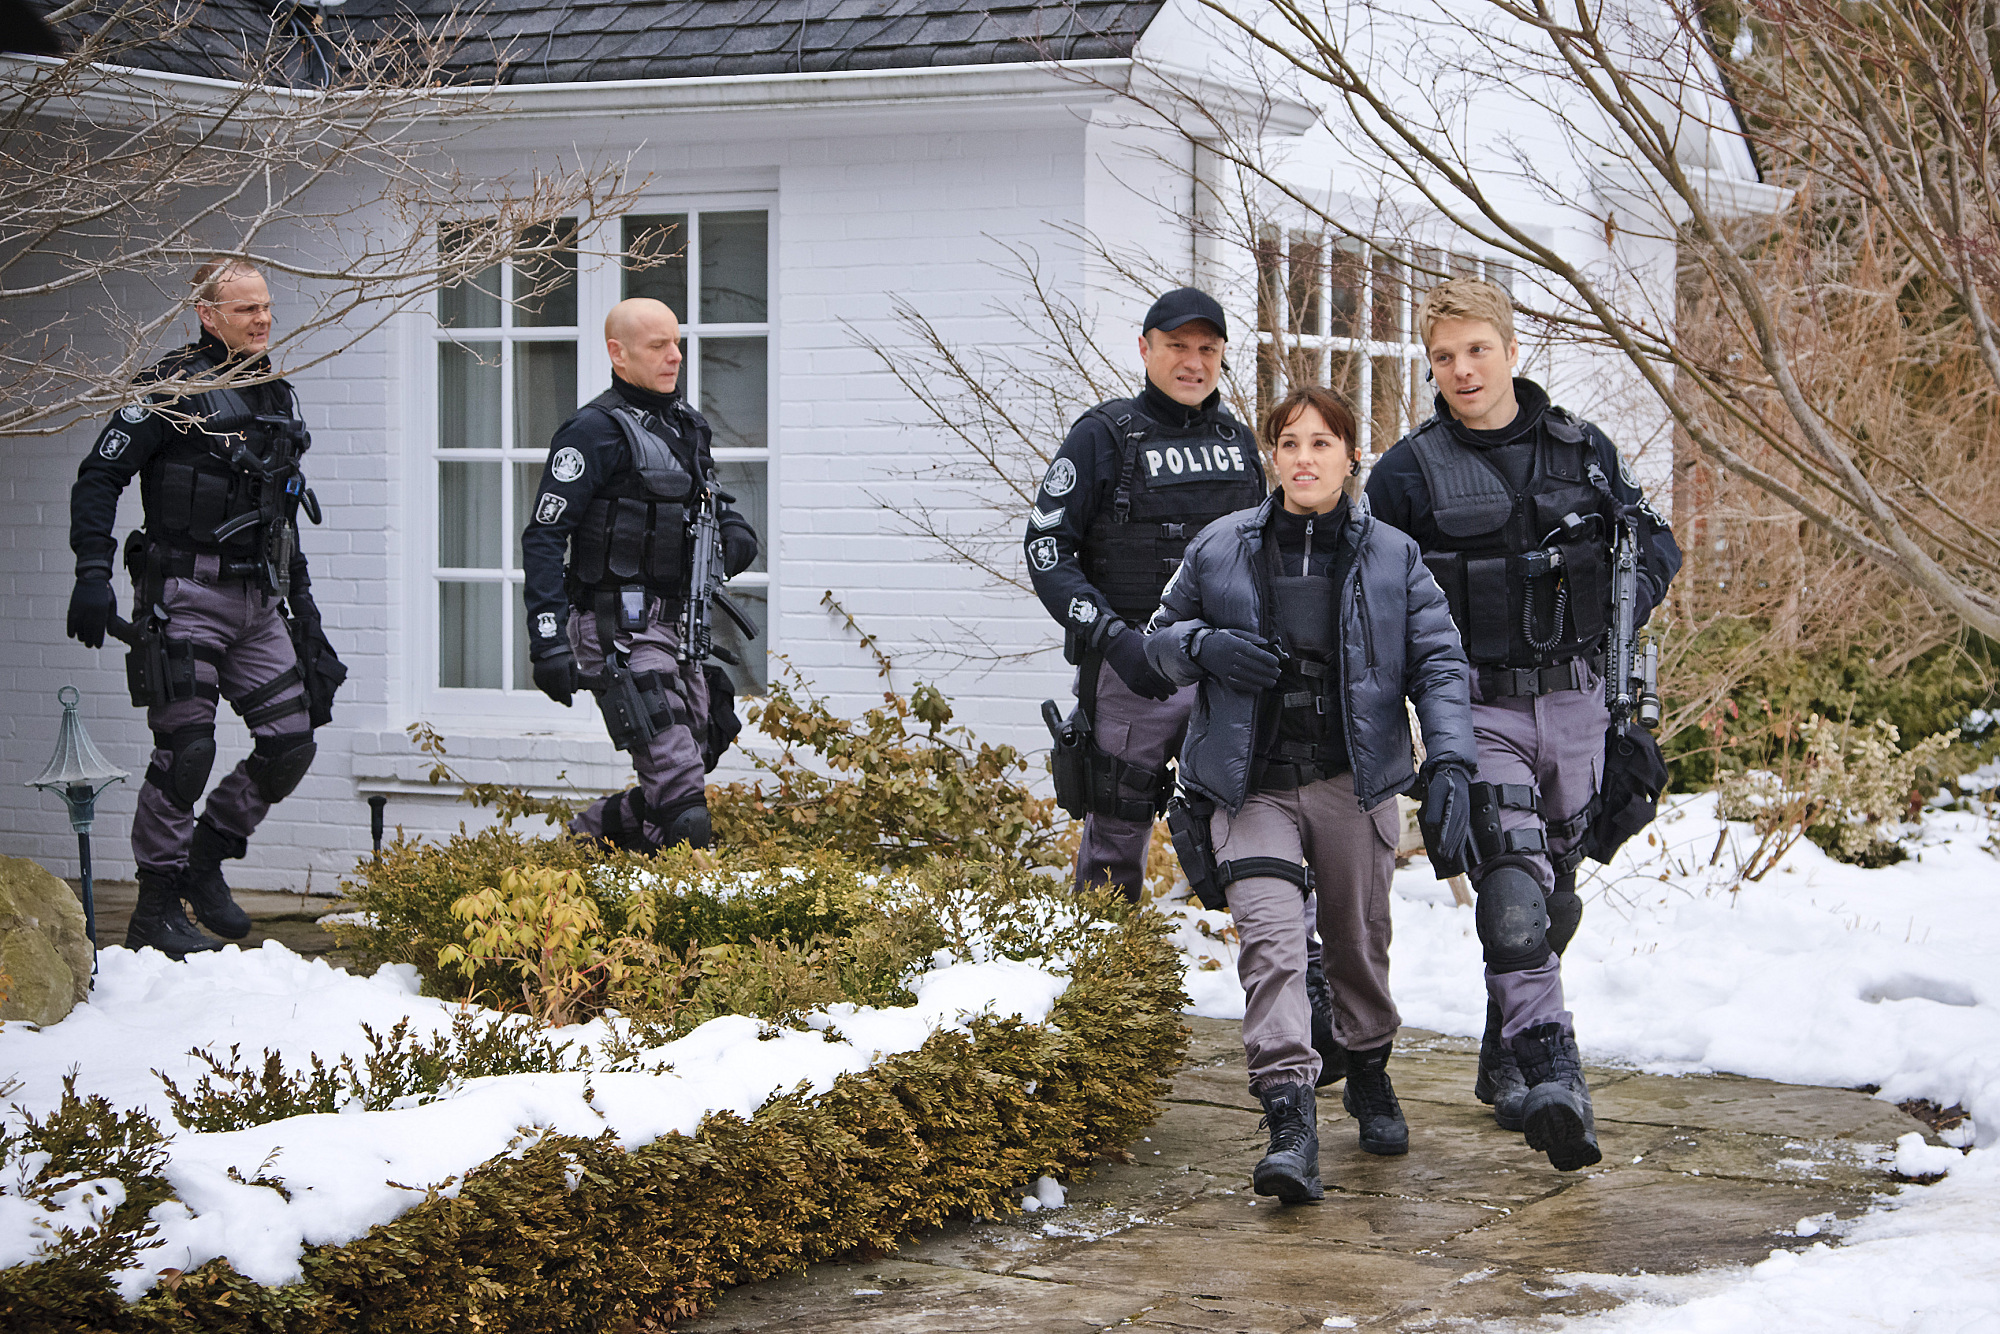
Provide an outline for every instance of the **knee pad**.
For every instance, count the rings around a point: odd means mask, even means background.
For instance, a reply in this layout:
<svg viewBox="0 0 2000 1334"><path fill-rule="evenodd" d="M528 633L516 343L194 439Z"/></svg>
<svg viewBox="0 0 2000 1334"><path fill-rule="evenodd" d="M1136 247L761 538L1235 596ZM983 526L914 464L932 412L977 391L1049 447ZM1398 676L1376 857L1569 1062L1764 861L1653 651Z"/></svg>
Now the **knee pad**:
<svg viewBox="0 0 2000 1334"><path fill-rule="evenodd" d="M662 826L665 832L664 847L671 848L684 845L705 850L713 845L711 819L704 800L681 809L669 817L663 815Z"/></svg>
<svg viewBox="0 0 2000 1334"><path fill-rule="evenodd" d="M216 757L215 730L213 724L197 724L154 735L156 745L170 753L164 768L156 762L148 767L146 781L162 791L173 804L184 811L192 811L204 791Z"/></svg>
<svg viewBox="0 0 2000 1334"><path fill-rule="evenodd" d="M1583 905L1576 891L1576 877L1573 870L1557 876L1554 889L1546 899L1546 909L1549 921L1547 936L1550 948L1559 956L1563 954L1578 928Z"/></svg>
<svg viewBox="0 0 2000 1334"><path fill-rule="evenodd" d="M1475 923L1488 968L1497 973L1525 971L1542 965L1551 955L1548 939L1549 918L1540 885L1525 867L1510 862L1488 869L1477 884Z"/></svg>
<svg viewBox="0 0 2000 1334"><path fill-rule="evenodd" d="M257 738L251 755L245 763L246 771L261 798L268 803L277 803L289 796L302 780L316 755L316 744L310 731Z"/></svg>

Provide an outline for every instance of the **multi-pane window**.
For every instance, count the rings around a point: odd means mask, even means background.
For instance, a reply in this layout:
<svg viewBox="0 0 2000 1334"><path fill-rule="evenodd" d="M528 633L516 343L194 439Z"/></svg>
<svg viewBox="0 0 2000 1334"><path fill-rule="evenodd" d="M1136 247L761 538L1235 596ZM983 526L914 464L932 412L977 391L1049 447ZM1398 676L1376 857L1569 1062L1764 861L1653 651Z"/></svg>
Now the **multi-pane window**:
<svg viewBox="0 0 2000 1334"><path fill-rule="evenodd" d="M533 502L551 437L578 405L578 285L573 223L567 220L530 241L558 240L562 249L544 258L504 263L461 279L440 291L436 339L438 420L435 446L436 490L437 684L443 688L532 690L525 638L520 533Z"/></svg>
<svg viewBox="0 0 2000 1334"><path fill-rule="evenodd" d="M770 261L768 212L761 208L628 215L623 221L623 296L659 298L679 316L684 338L680 389L711 424L719 484L768 547L772 530L769 520ZM761 632L749 642L718 609L714 619L716 642L742 659L742 667L729 669L739 692L761 693L767 681L770 580L768 554L762 550L754 565L728 582L728 592Z"/></svg>
<svg viewBox="0 0 2000 1334"><path fill-rule="evenodd" d="M1403 245L1368 247L1357 241L1313 232L1265 233L1256 250L1258 274L1258 387L1260 412L1297 384L1324 383L1342 392L1356 408L1363 454L1384 451L1430 411L1430 388L1424 377L1426 358L1415 316L1424 291L1444 275L1482 277L1512 291L1511 271L1498 263L1460 254Z"/></svg>

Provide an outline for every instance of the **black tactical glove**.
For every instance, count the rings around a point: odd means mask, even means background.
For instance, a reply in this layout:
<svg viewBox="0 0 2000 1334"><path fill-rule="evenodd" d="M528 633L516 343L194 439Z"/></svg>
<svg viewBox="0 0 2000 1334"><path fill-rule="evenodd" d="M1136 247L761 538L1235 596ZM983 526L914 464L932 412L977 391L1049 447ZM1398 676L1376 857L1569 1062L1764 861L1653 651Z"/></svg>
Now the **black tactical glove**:
<svg viewBox="0 0 2000 1334"><path fill-rule="evenodd" d="M745 523L726 523L722 530L723 562L725 574L732 577L747 569L756 559L760 544L754 531Z"/></svg>
<svg viewBox="0 0 2000 1334"><path fill-rule="evenodd" d="M1174 685L1152 667L1146 656L1144 635L1121 623L1113 623L1101 647L1104 660L1132 692L1144 698L1161 701L1171 698L1175 691Z"/></svg>
<svg viewBox="0 0 2000 1334"><path fill-rule="evenodd" d="M108 571L99 574L94 572L78 577L67 614L67 635L94 649L102 647L110 621L117 611L117 598Z"/></svg>
<svg viewBox="0 0 2000 1334"><path fill-rule="evenodd" d="M1207 673L1233 689L1246 692L1267 689L1278 681L1280 673L1279 658L1246 632L1213 628L1199 633L1200 643L1194 648L1193 659Z"/></svg>
<svg viewBox="0 0 2000 1334"><path fill-rule="evenodd" d="M569 707L578 688L578 676L574 654L565 642L558 647L538 653L532 658L532 675L535 686L556 703Z"/></svg>
<svg viewBox="0 0 2000 1334"><path fill-rule="evenodd" d="M1456 760L1442 760L1433 765L1427 765L1425 776L1426 791L1419 813L1419 823L1428 856L1441 880L1462 870L1470 831L1470 773Z"/></svg>

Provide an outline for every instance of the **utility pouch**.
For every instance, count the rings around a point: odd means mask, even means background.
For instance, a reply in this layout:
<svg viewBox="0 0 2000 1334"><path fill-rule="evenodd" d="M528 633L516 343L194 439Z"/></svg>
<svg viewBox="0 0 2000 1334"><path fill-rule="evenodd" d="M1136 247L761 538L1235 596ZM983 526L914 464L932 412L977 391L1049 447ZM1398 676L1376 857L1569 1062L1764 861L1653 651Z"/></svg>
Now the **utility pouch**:
<svg viewBox="0 0 2000 1334"><path fill-rule="evenodd" d="M706 734L703 743L704 772L712 771L721 757L741 733L742 722L735 709L735 688L732 680L722 668L712 663L703 663L702 668L708 691L709 704Z"/></svg>
<svg viewBox="0 0 2000 1334"><path fill-rule="evenodd" d="M310 727L317 729L330 723L335 693L348 677L349 669L338 657L317 620L309 621L296 617L288 619L287 627L293 643L300 678L305 690Z"/></svg>
<svg viewBox="0 0 2000 1334"><path fill-rule="evenodd" d="M643 585L627 585L619 588L618 597L617 625L620 630L635 633L645 630L647 626L647 592Z"/></svg>
<svg viewBox="0 0 2000 1334"><path fill-rule="evenodd" d="M1656 818L1658 800L1670 778L1660 751L1651 733L1637 727L1614 728L1607 733L1604 782L1594 803L1581 845L1585 855L1606 865L1624 843Z"/></svg>
<svg viewBox="0 0 2000 1334"><path fill-rule="evenodd" d="M1178 861L1191 889L1204 908L1213 911L1227 910L1227 898L1217 873L1211 826L1215 803L1178 792L1168 800L1166 818Z"/></svg>
<svg viewBox="0 0 2000 1334"><path fill-rule="evenodd" d="M1064 719L1053 700L1045 700L1042 706L1042 715L1053 741L1051 764L1057 804L1073 819L1083 819L1089 810L1090 785L1090 753L1093 748L1087 725L1082 719L1080 709Z"/></svg>

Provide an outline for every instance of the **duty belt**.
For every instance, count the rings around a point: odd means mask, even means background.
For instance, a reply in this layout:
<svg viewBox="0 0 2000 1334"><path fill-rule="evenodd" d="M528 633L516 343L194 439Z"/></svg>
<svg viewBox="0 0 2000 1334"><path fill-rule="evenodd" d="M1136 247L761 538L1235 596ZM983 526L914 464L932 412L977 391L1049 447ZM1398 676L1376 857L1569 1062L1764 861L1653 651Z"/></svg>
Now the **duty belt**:
<svg viewBox="0 0 2000 1334"><path fill-rule="evenodd" d="M235 560L218 553L206 553L156 542L151 545L146 557L149 573L155 578L182 578L205 584L252 581L261 578L264 566L256 560ZM212 569L204 569L204 560L214 562Z"/></svg>
<svg viewBox="0 0 2000 1334"><path fill-rule="evenodd" d="M1532 698L1564 691L1584 689L1586 685L1585 670L1602 674L1602 656L1578 658L1541 668L1513 668L1480 666L1476 668L1480 696L1486 700L1510 697Z"/></svg>

